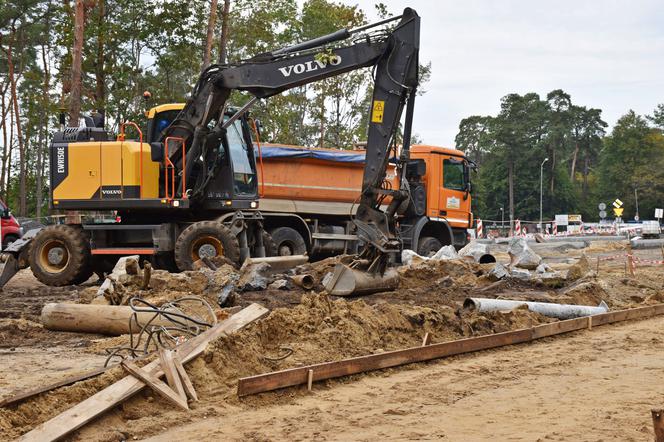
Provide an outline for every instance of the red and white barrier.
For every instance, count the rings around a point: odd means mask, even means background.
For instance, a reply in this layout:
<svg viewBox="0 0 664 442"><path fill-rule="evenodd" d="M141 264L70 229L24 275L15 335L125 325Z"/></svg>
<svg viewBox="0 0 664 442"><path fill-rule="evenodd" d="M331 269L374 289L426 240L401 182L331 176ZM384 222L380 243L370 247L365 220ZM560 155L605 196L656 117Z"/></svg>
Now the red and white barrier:
<svg viewBox="0 0 664 442"><path fill-rule="evenodd" d="M483 238L483 225L482 220L478 218L477 221L476 234L477 238Z"/></svg>

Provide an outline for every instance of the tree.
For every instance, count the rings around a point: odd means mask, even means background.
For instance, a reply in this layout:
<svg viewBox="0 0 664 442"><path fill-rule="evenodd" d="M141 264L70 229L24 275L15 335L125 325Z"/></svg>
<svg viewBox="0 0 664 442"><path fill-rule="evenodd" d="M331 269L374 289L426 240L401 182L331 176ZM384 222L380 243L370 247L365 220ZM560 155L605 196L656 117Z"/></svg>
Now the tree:
<svg viewBox="0 0 664 442"><path fill-rule="evenodd" d="M69 108L69 126L77 127L79 124L81 105L82 79L82 58L85 24L85 18L87 5L84 0L75 0L74 37L72 51L71 80L71 84Z"/></svg>
<svg viewBox="0 0 664 442"><path fill-rule="evenodd" d="M210 5L210 10L209 14L207 30L205 48L203 56L202 68L204 69L208 67L210 63L211 57L211 53L214 37L214 30L217 12L217 0L211 0ZM225 1L224 8L227 6ZM224 30L221 32L224 33ZM229 0L225 0L229 2Z"/></svg>

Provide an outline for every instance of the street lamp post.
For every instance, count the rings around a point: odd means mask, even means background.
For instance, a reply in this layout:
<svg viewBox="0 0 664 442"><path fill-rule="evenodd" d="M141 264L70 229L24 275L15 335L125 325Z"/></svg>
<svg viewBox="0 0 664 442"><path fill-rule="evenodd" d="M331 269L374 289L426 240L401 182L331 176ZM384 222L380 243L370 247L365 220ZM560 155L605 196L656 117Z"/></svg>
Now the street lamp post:
<svg viewBox="0 0 664 442"><path fill-rule="evenodd" d="M544 164L548 161L548 157L542 161L540 168L540 207L539 228L540 233L542 230L543 207L543 168Z"/></svg>
<svg viewBox="0 0 664 442"><path fill-rule="evenodd" d="M500 207L501 215L501 236L504 232L504 207L502 206Z"/></svg>

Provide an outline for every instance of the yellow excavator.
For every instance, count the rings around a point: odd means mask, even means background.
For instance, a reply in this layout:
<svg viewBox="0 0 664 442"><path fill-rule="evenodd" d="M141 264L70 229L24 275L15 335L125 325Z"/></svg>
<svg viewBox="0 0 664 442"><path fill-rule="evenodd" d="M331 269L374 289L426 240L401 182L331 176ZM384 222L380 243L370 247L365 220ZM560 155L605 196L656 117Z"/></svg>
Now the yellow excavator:
<svg viewBox="0 0 664 442"><path fill-rule="evenodd" d="M361 198L352 224L364 248L350 266L339 270L328 288L349 278L380 280L402 247L395 221L398 211L409 203L408 180L402 179L400 189L386 187L385 176L391 152L396 152L396 134L404 107L406 111L402 146L396 170L405 177L418 75L418 61L420 16L408 7L402 15L351 30L342 29L331 34L266 53L235 64L210 66L202 72L185 106L165 105L151 109L145 133L133 122L122 123L115 139L97 122L89 120L85 127L67 128L55 134L50 147L51 208L58 210L89 211L117 211L120 222L87 222L75 220L31 231L4 251L0 287L20 268L29 265L36 278L45 284L55 286L81 283L94 274L110 270L121 255L136 254L151 258L155 266L175 270L188 270L198 258L221 255L238 264L248 257L273 255L275 251L269 234L264 230L259 204L256 164L252 138L255 126L247 113L254 102L302 85L365 67L374 67L374 86ZM254 97L239 109L228 106L229 95L234 90L247 92ZM390 200L385 210L382 202Z"/></svg>

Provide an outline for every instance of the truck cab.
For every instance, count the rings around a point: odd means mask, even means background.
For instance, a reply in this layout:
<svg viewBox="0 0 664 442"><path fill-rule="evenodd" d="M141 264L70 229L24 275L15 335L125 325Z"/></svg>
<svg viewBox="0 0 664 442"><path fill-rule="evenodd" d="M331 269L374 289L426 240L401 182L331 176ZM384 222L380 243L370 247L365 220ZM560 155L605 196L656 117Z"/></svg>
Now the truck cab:
<svg viewBox="0 0 664 442"><path fill-rule="evenodd" d="M13 215L4 201L0 200L0 217L2 241L2 248L4 248L21 237L23 232L19 223Z"/></svg>

